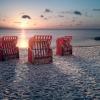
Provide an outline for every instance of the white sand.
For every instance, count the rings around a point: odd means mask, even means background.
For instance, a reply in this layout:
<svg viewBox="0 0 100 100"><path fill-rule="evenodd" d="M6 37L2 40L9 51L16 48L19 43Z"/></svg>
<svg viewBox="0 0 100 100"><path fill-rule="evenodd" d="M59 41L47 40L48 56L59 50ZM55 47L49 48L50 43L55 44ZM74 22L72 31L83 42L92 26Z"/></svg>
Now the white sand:
<svg viewBox="0 0 100 100"><path fill-rule="evenodd" d="M0 62L0 100L100 100L100 46L96 46L94 47L73 47L73 54L72 56L68 56L60 57L54 55L53 60L54 61L52 64L40 65L33 65L28 63L27 60L27 50L20 50L20 60L12 60L4 62Z"/></svg>

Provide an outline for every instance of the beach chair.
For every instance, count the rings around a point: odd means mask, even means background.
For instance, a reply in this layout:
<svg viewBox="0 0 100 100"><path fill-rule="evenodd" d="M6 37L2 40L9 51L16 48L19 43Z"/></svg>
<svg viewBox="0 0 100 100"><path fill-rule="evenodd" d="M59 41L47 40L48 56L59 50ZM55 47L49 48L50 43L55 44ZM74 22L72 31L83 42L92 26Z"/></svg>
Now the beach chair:
<svg viewBox="0 0 100 100"><path fill-rule="evenodd" d="M72 55L72 45L70 44L72 39L72 36L63 36L65 37L61 37L56 40L56 55L62 56L67 55Z"/></svg>
<svg viewBox="0 0 100 100"><path fill-rule="evenodd" d="M18 40L17 36L2 36L0 39L0 60L3 61L11 59L19 58L19 48L15 45L17 45L17 40Z"/></svg>
<svg viewBox="0 0 100 100"><path fill-rule="evenodd" d="M28 55L28 61L33 64L47 64L52 63L52 49L50 47L51 42L52 38L52 36L46 35L35 35L35 36L29 39Z"/></svg>

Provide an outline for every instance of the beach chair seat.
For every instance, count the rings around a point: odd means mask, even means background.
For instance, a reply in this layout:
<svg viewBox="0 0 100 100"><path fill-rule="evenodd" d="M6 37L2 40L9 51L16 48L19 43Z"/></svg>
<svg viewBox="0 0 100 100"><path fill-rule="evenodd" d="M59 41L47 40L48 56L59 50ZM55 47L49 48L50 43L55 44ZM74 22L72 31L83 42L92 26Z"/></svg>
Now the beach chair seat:
<svg viewBox="0 0 100 100"><path fill-rule="evenodd" d="M19 48L15 45L17 45L17 40L18 40L17 36L2 36L0 40L0 51L1 55L0 53L1 57L0 60L3 61L11 59L19 58Z"/></svg>
<svg viewBox="0 0 100 100"><path fill-rule="evenodd" d="M30 38L29 42L28 55L28 61L34 64L47 64L52 62L52 49L50 47L52 37L51 36L43 35L44 36L40 35L36 35L38 36L35 36L31 38Z"/></svg>
<svg viewBox="0 0 100 100"><path fill-rule="evenodd" d="M56 44L56 54L60 56L68 55L72 55L72 45L70 44L72 39L72 36L64 36L66 37L61 37L57 39Z"/></svg>
<svg viewBox="0 0 100 100"><path fill-rule="evenodd" d="M1 51L2 53L2 61L8 60L11 59L19 58L19 51L18 47L14 47L16 48L6 49L5 49Z"/></svg>

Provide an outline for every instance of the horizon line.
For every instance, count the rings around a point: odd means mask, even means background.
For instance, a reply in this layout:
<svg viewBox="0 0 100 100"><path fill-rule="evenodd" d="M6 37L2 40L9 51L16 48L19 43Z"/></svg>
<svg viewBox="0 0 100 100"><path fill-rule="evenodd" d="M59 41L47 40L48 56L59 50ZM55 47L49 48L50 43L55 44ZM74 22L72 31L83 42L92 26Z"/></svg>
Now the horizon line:
<svg viewBox="0 0 100 100"><path fill-rule="evenodd" d="M20 28L6 28L0 27L0 29L5 29L18 30L100 30L100 28L28 28L24 29Z"/></svg>

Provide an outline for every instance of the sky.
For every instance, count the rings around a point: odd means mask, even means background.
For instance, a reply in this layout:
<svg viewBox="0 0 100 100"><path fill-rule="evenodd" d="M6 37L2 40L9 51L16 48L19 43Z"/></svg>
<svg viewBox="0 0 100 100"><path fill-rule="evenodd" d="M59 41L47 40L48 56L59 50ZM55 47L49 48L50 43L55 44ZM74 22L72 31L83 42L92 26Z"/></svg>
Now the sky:
<svg viewBox="0 0 100 100"><path fill-rule="evenodd" d="M76 28L74 29L81 28L79 29L89 28L94 29L92 28L100 29L100 0L0 0L0 28L14 28L37 29L65 29L72 28L70 29Z"/></svg>

